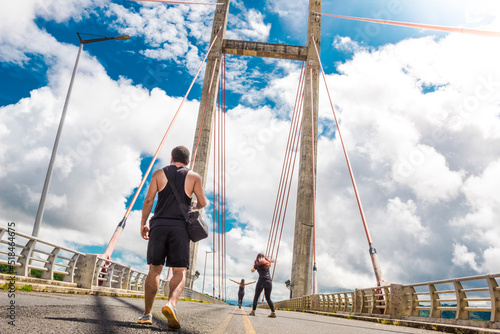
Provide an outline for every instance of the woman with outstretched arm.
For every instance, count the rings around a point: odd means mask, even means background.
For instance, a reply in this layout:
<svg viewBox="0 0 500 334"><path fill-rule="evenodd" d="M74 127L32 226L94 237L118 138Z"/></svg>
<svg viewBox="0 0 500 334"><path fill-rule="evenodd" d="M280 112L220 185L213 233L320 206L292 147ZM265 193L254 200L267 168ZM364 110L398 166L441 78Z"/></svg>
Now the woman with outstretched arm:
<svg viewBox="0 0 500 334"><path fill-rule="evenodd" d="M255 281L249 283L245 283L245 281L243 278L240 283L234 280L230 279L229 280L239 285L238 298L238 304L239 308L241 308L242 303L245 292L244 290L246 285L249 285L255 283L257 282Z"/></svg>

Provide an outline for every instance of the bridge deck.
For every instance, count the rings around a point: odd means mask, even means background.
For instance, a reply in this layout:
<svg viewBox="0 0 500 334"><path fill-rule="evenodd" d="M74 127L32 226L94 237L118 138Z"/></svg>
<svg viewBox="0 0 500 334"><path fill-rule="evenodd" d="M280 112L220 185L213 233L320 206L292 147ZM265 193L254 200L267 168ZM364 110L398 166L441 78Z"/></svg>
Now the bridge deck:
<svg viewBox="0 0 500 334"><path fill-rule="evenodd" d="M149 333L169 331L160 310L164 300L156 300L153 312L155 317L153 326L141 325L135 322L142 313L144 300L137 298L124 298L97 296L23 292L16 292L16 315L15 327L8 326L3 313L0 325L0 333ZM239 309L235 306L188 302L179 302L178 313L183 328L175 333L229 333L233 334L262 333L335 333L357 334L370 333L430 333L434 331L394 326L368 322L328 317L305 313L278 311L276 320L267 317L269 310L257 309L257 317L248 317L249 308ZM8 300L6 291L1 290L0 300Z"/></svg>

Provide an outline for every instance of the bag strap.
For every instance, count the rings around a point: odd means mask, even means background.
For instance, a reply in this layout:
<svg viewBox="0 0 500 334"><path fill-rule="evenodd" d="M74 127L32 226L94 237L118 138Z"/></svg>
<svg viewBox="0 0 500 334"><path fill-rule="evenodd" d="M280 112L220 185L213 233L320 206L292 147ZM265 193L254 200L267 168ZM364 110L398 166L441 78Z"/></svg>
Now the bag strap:
<svg viewBox="0 0 500 334"><path fill-rule="evenodd" d="M173 184L174 180L174 177L170 178L168 174L172 174L170 170L169 171L168 166L165 167L165 168L167 172L165 173L167 176L167 183L171 185L170 186L180 208L182 213L184 216L186 223L188 223L189 219L186 212L187 211L185 207L186 205L181 201L180 196L176 188ZM175 171L174 174L172 175L175 175Z"/></svg>

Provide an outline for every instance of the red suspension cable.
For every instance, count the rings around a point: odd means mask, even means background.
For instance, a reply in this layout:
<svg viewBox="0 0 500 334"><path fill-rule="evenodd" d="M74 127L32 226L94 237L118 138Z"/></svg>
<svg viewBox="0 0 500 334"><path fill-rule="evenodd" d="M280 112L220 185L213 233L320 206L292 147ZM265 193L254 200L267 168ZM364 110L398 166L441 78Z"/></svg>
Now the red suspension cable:
<svg viewBox="0 0 500 334"><path fill-rule="evenodd" d="M224 3L218 3L198 2L183 1L167 0L132 0L130 1L149 2L158 2L162 3L181 4L186 4L205 5L224 5Z"/></svg>
<svg viewBox="0 0 500 334"><path fill-rule="evenodd" d="M221 30L220 27L214 39L210 45L208 50L195 76L174 116L155 153L152 160L139 185L131 202L130 203L122 220L118 225L103 255L106 258L110 258L113 251L122 233L126 223L126 221L138 197L154 164L175 121L195 82L201 70L203 65L207 58L214 44L217 39Z"/></svg>
<svg viewBox="0 0 500 334"><path fill-rule="evenodd" d="M215 190L217 193L216 211L217 213L218 239L218 248L219 252L218 263L218 298L221 299L221 259L223 255L221 248L221 236L222 232L220 220L220 173L219 169L220 163L219 164L220 154L220 114L219 116L220 108L220 93L219 91L218 100L218 108L216 116L217 123L216 121L217 128L216 133L217 149L215 154L217 161L217 165L213 167L217 169L217 179L216 181L217 187Z"/></svg>
<svg viewBox="0 0 500 334"><path fill-rule="evenodd" d="M226 71L226 59L224 54L223 60L222 73L223 73L222 80L223 87L222 91L223 95L222 102L223 124L223 174L223 194L222 201L223 205L222 208L223 212L224 230L224 271L225 301L227 298L226 273L227 266L226 249L227 242L226 239L226 177L226 102L225 104L226 90L225 88L226 84L226 77L225 79Z"/></svg>
<svg viewBox="0 0 500 334"><path fill-rule="evenodd" d="M274 219L268 242L268 255L273 259L277 260L279 252L279 247L283 230L286 214L289 196L291 188L291 182L293 178L295 162L299 148L301 124L302 105L304 94L305 70L304 63L302 67L297 91L292 119L291 121L288 141L282 169L282 175L275 206ZM272 278L276 270L276 262L273 268Z"/></svg>
<svg viewBox="0 0 500 334"><path fill-rule="evenodd" d="M221 59L220 82L217 98L217 109L214 115L214 183L213 191L214 193L213 210L214 249L217 249L217 277L218 299L226 300L227 296L226 273L227 269L226 236L226 205L225 152L225 123L226 119L225 106L225 57ZM215 234L217 234L217 242L215 242ZM215 232L215 225L217 225L217 232Z"/></svg>
<svg viewBox="0 0 500 334"><path fill-rule="evenodd" d="M352 169L348 155L343 139L339 124L328 87L326 80L325 74L316 44L314 39L314 35L311 36L320 66L327 93L332 110L337 129L338 134L343 150L349 172L356 198L361 217L363 224L365 232L369 245L369 250L371 257L372 263L377 281L377 285L381 285L384 281L377 254L375 249L372 244L372 241L368 227L356 183Z"/></svg>
<svg viewBox="0 0 500 334"><path fill-rule="evenodd" d="M202 119L200 124L199 131L197 136L197 140L191 163L190 169L193 169L196 158L201 136L201 132L203 128L204 121L209 98L211 90L214 77L215 71L217 67L218 57L218 53L217 53L211 77L210 84L208 90L207 96L204 107Z"/></svg>
<svg viewBox="0 0 500 334"><path fill-rule="evenodd" d="M457 33L470 34L491 37L500 37L500 32L496 31L480 30L476 29L460 28L454 27L414 23L385 20L362 18L357 17L336 15L316 12L313 12L313 14L329 16L337 18L359 21L367 22L390 25L400 26L421 29L432 30L453 33Z"/></svg>
<svg viewBox="0 0 500 334"><path fill-rule="evenodd" d="M287 141L287 145L285 150L285 154L284 161L281 172L279 184L272 218L271 229L266 249L266 254L272 257L272 253L271 249L274 248L273 241L277 240L273 236L277 230L277 215L279 211L278 207L282 197L284 178L286 174L286 168L288 165L288 159L291 151L290 146L292 134L293 124L295 124L295 119L297 107L297 99L299 98L304 68L304 63L303 61L299 80L299 85L297 91L289 133Z"/></svg>
<svg viewBox="0 0 500 334"><path fill-rule="evenodd" d="M283 212L283 208L284 198L288 184L288 180L291 180L294 171L290 172L291 157L293 153L298 151L298 142L295 141L295 136L299 122L302 109L301 104L303 97L303 93L305 77L305 68L303 65L301 72L295 103L293 117L289 133L290 139L286 149L286 155L284 161L284 169L285 171L282 185L280 190L279 197L276 202L277 212L275 224L276 228L274 232L270 237L272 240L272 247L270 251L271 257L275 259L274 249L277 241L277 236L281 218L285 216L286 212Z"/></svg>
<svg viewBox="0 0 500 334"><path fill-rule="evenodd" d="M215 136L216 130L216 113L213 118L213 123L212 121L213 126L214 140L214 146L213 155L214 159L213 164L214 162L213 181L213 210L212 214L213 232L213 247L214 251L213 256L213 298L216 298L215 291L216 284L215 277L215 272L216 260L219 256L218 251L219 251L216 246L216 235L219 233L216 233L216 209L215 211L216 203L216 181L215 183L216 177L216 167L215 169L216 161L216 134Z"/></svg>
<svg viewBox="0 0 500 334"><path fill-rule="evenodd" d="M218 195L217 212L219 231L219 247L220 251L219 264L219 298L224 300L222 290L223 292L223 270L224 262L223 264L224 254L223 249L224 235L222 218L221 205L221 196L222 198L221 189L221 176L220 172L221 166L221 147L222 143L221 132L221 124L222 120L221 115L221 105L222 95L219 89L218 119L218 170L217 174L218 180L217 179ZM220 89L223 87L219 84Z"/></svg>
<svg viewBox="0 0 500 334"><path fill-rule="evenodd" d="M288 185L287 197L286 197L284 210L282 218L280 234L278 240L277 244L277 248L275 257L277 260L279 252L280 243L282 236L287 209L293 176L295 168L296 157L299 150L300 137L302 129L302 120L301 116L302 112L302 103L304 95L304 91L302 89L302 95L299 104L298 119L300 119L300 123L295 128L294 140L293 147L293 163L291 167L291 174L289 178ZM273 270L272 278L274 278L274 274L276 269L277 262L276 264L275 262Z"/></svg>
<svg viewBox="0 0 500 334"><path fill-rule="evenodd" d="M314 125L315 121L314 116L314 108L313 97L314 99L313 90L313 83L312 60L310 63L310 87L311 109L311 144L312 152L311 150L312 158L312 193L313 201L312 205L313 213L313 255L314 259L313 270L313 294L317 294L317 283L316 272L317 268L316 263L317 263L316 258L316 213L315 209L316 205L316 188L315 165L315 136Z"/></svg>

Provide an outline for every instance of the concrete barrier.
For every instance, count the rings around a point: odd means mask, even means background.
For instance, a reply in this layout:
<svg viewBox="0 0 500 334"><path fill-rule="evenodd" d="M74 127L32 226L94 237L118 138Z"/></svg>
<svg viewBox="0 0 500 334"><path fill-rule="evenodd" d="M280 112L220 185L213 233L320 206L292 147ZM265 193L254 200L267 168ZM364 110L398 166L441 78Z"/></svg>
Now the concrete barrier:
<svg viewBox="0 0 500 334"><path fill-rule="evenodd" d="M384 319L413 321L452 325L469 326L483 328L500 329L500 289L499 284L500 274L478 276L458 278L413 284L392 284L387 286L358 289L354 291L328 294L320 294L301 297L275 302L275 307L281 309L335 313L351 316L375 317ZM480 320L477 316L479 311L488 314L489 321Z"/></svg>
<svg viewBox="0 0 500 334"><path fill-rule="evenodd" d="M33 291L40 291L85 294L96 294L120 296L144 296L144 285L147 274L136 270L112 260L105 259L95 254L88 254L52 244L37 238L17 232L13 233L8 228L0 227L0 263L12 267L12 275L0 274L0 284L2 285L14 282L16 288L21 289L27 285ZM181 298L220 304L226 303L190 289L184 288ZM167 297L169 293L169 281L160 278L160 284L158 295ZM31 277L32 269L42 271L41 278ZM56 279L59 274L63 281Z"/></svg>

